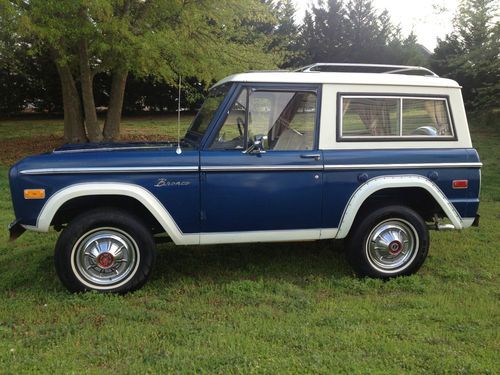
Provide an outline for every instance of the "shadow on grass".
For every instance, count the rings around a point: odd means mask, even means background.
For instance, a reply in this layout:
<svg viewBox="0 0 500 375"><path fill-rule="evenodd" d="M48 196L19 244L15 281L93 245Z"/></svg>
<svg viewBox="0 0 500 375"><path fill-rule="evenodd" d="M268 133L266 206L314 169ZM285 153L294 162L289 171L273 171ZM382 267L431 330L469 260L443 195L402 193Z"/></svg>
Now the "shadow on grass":
<svg viewBox="0 0 500 375"><path fill-rule="evenodd" d="M233 281L265 279L279 279L289 283L301 284L309 278L335 278L353 274L343 255L343 243L339 241L323 241L319 242L248 244L205 246L176 246L172 244L162 244L157 246L157 257L152 276L147 285L153 289L157 286L166 286L185 281L201 284L208 282L212 284L222 284ZM0 256L0 283L4 291L27 291L36 293L42 290L46 292L65 292L64 288L58 279L53 265L53 243L45 240L38 242L37 239L40 235L30 233L21 240L14 243Z"/></svg>
<svg viewBox="0 0 500 375"><path fill-rule="evenodd" d="M321 242L284 243L247 244L187 247L168 245L162 245L158 247L158 256L151 283L160 280L164 282L174 282L180 279L193 279L200 282L223 283L230 281L245 279L279 279L290 282L299 283L308 277L341 277L352 273L344 258L342 241L323 241Z"/></svg>

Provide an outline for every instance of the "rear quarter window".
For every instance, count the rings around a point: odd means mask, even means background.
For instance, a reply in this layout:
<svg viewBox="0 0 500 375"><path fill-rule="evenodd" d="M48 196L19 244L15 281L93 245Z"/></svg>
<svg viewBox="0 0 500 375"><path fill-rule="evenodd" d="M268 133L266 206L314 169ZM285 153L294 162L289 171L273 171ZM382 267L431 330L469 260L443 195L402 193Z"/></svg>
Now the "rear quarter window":
<svg viewBox="0 0 500 375"><path fill-rule="evenodd" d="M339 94L339 103L338 140L406 140L437 140L454 139L454 131L447 97L424 97L365 95Z"/></svg>

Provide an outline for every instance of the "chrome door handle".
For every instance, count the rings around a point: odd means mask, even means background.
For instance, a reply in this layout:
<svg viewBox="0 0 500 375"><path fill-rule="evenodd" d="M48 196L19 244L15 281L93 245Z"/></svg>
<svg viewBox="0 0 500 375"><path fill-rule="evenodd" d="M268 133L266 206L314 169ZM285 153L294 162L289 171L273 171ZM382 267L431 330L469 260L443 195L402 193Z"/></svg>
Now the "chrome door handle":
<svg viewBox="0 0 500 375"><path fill-rule="evenodd" d="M299 156L301 157L299 158L307 159L311 159L320 160L321 156L321 154L304 154Z"/></svg>

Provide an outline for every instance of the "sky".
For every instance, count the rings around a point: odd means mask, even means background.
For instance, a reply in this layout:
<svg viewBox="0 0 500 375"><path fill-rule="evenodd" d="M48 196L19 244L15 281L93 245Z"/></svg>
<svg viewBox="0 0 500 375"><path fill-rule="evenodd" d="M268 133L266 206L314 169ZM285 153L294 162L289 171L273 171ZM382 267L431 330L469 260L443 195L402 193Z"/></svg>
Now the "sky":
<svg viewBox="0 0 500 375"><path fill-rule="evenodd" d="M458 5L459 0L373 0L374 6L380 10L387 9L391 17L393 23L400 26L404 36L406 36L413 30L417 37L419 42L432 52L436 46L438 37L442 38L452 30L452 20ZM301 20L312 2L316 3L316 0L293 0L297 9L297 19ZM434 5L445 11L440 13L435 10Z"/></svg>

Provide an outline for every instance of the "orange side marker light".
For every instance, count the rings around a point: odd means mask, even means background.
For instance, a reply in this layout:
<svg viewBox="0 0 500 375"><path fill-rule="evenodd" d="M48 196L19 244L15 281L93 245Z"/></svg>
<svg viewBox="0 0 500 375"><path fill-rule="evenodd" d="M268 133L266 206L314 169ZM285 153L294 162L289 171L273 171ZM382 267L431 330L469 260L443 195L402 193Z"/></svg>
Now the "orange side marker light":
<svg viewBox="0 0 500 375"><path fill-rule="evenodd" d="M45 199L45 189L25 189L24 192L24 198L28 200L41 199Z"/></svg>

